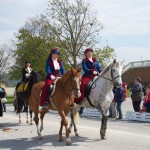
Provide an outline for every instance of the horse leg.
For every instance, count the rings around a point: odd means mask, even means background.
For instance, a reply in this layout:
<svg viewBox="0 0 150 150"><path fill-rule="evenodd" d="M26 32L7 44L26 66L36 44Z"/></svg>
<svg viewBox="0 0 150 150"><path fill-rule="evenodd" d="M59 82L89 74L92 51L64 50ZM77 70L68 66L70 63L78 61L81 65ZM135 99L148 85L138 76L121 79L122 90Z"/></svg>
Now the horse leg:
<svg viewBox="0 0 150 150"><path fill-rule="evenodd" d="M74 127L74 131L76 136L80 136L79 135L77 131L76 124L75 125L74 115L75 113L73 108L70 108L70 111L71 121L68 131L69 129L69 133L71 133L71 129L73 125ZM77 112L76 111L76 113L77 113Z"/></svg>
<svg viewBox="0 0 150 150"><path fill-rule="evenodd" d="M21 116L19 111L19 124L21 124Z"/></svg>
<svg viewBox="0 0 150 150"><path fill-rule="evenodd" d="M71 145L71 140L69 136L68 123L67 118L66 120L66 116L64 112L65 111L63 111L59 112L59 113L62 119L62 123L65 127L66 131L66 136L67 140L66 138L66 143L67 145Z"/></svg>
<svg viewBox="0 0 150 150"><path fill-rule="evenodd" d="M71 128L72 130L74 116L73 112L73 108L70 108L70 114L71 122L68 129L69 133L71 133Z"/></svg>
<svg viewBox="0 0 150 150"><path fill-rule="evenodd" d="M63 128L63 121L61 119L61 124L59 134L59 141L62 142L63 140L62 132Z"/></svg>
<svg viewBox="0 0 150 150"><path fill-rule="evenodd" d="M44 128L43 125L43 120L45 115L48 111L48 109L44 110L43 109L40 113L41 124L40 129L40 131L41 133Z"/></svg>
<svg viewBox="0 0 150 150"><path fill-rule="evenodd" d="M34 120L36 125L38 137L39 137L39 140L43 139L42 138L41 134L38 127L39 123L38 111L34 111L34 115L35 114L33 121Z"/></svg>
<svg viewBox="0 0 150 150"><path fill-rule="evenodd" d="M105 139L107 126L107 121L108 119L107 114L101 106L100 108L102 116L101 126L100 133L101 139Z"/></svg>
<svg viewBox="0 0 150 150"><path fill-rule="evenodd" d="M26 122L28 124L29 123L28 118L28 104L26 107L26 111L25 109L26 113L26 120L27 118Z"/></svg>
<svg viewBox="0 0 150 150"><path fill-rule="evenodd" d="M30 125L32 125L32 112L31 107L29 112L30 114Z"/></svg>

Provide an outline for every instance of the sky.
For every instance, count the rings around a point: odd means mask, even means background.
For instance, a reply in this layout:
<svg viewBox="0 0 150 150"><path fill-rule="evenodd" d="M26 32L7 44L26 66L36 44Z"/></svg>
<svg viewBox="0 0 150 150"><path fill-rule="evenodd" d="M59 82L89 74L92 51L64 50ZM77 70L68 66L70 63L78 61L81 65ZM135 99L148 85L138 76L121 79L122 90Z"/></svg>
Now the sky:
<svg viewBox="0 0 150 150"><path fill-rule="evenodd" d="M91 4L93 11L98 11L97 16L100 22L104 24L104 29L100 33L101 37L100 42L100 47L106 46L107 42L110 47L115 49L116 54L116 58L120 61L124 61L125 64L128 64L129 62L145 60L150 60L150 4L150 0L84 0ZM48 0L0 0L0 45L5 44L9 44L14 38L14 33L16 33L19 28L23 26L28 18L36 16L46 12L46 8L48 7Z"/></svg>

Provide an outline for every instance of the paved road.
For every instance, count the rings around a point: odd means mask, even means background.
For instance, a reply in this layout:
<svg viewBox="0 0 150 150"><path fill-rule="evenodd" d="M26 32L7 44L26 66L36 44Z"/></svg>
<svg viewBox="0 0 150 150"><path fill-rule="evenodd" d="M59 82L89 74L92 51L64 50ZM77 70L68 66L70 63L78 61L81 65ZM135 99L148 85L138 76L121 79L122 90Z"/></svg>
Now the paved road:
<svg viewBox="0 0 150 150"><path fill-rule="evenodd" d="M99 118L94 119L90 118L85 118L81 117L78 123L78 127L80 135L80 137L75 137L74 133L71 134L72 146L66 146L65 142L58 142L58 136L60 117L56 114L49 112L46 116L44 122L44 131L42 132L43 140L38 140L35 125L27 125L25 115L26 114L22 113L22 123L20 126L18 123L18 117L13 111L13 106L7 106L7 112L5 113L3 118L0 118L0 125L1 123L0 132L0 149L7 150L46 150L51 149L51 150L55 149L75 150L79 149L82 150L89 150L93 149L100 150L149 150L150 146L150 123L146 123L131 121L129 122L124 120L120 121L113 120L111 119L108 121L107 140L100 140L100 136L99 132L100 124ZM123 103L123 111L125 115L126 110L132 110L131 102L129 99ZM9 128L11 130L5 130Z"/></svg>

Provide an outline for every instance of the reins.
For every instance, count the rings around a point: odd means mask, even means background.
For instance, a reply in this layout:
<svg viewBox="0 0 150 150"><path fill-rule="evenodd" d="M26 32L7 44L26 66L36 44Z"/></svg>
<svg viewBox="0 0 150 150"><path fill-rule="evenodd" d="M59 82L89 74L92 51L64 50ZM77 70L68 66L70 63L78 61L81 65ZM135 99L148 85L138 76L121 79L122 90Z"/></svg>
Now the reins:
<svg viewBox="0 0 150 150"><path fill-rule="evenodd" d="M114 82L115 79L122 76L117 75L119 76L114 77L112 69L113 65L111 65L111 77L112 79L107 78L103 76L100 74L99 74L97 79L94 81L97 81L100 77L112 82Z"/></svg>

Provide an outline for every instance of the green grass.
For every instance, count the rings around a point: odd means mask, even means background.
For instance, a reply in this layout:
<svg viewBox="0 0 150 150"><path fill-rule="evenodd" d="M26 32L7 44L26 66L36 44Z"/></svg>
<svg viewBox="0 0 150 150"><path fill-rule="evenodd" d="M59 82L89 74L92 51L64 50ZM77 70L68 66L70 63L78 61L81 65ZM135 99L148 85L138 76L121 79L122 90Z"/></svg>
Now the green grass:
<svg viewBox="0 0 150 150"><path fill-rule="evenodd" d="M13 104L14 98L15 97L7 97L7 104ZM131 93L130 94L130 89L128 89L127 92L127 97L130 97Z"/></svg>
<svg viewBox="0 0 150 150"><path fill-rule="evenodd" d="M14 97L7 97L7 104L12 104L14 100Z"/></svg>

